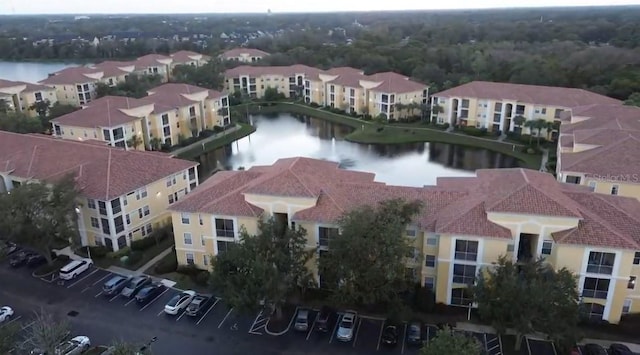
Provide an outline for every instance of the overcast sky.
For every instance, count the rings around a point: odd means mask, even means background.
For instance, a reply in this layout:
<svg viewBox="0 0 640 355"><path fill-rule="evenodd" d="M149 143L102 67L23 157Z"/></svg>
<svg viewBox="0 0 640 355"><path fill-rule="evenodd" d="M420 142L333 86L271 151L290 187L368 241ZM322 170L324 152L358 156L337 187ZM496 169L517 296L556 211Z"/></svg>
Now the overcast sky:
<svg viewBox="0 0 640 355"><path fill-rule="evenodd" d="M98 13L185 13L266 12L269 8L273 13L284 12L314 12L347 11L410 10L485 8L509 7L584 6L611 5L627 5L640 4L640 0L481 0L450 0L444 1L414 0L403 0L399 1L387 0L333 0L311 1L289 0L191 0L110 0L94 1L90 0L0 0L0 14L75 14Z"/></svg>

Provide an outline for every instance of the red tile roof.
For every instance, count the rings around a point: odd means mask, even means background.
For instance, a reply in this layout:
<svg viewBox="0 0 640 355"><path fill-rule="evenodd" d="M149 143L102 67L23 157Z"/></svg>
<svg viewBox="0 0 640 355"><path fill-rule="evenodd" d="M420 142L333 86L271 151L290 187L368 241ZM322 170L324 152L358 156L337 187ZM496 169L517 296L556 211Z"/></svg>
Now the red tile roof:
<svg viewBox="0 0 640 355"><path fill-rule="evenodd" d="M562 153L560 160L561 164L560 169L564 172L572 172L583 173L587 176L596 177L601 180L624 180L632 182L634 176L639 176L640 172L640 134L636 134L619 132L618 137L616 142L603 146L575 153L566 152ZM614 140L612 137L607 140ZM605 133L610 134L613 132L606 132Z"/></svg>
<svg viewBox="0 0 640 355"><path fill-rule="evenodd" d="M158 66L167 65L160 61L172 61L172 57L159 54L149 54L144 56L137 58L134 62L136 66L142 68Z"/></svg>
<svg viewBox="0 0 640 355"><path fill-rule="evenodd" d="M270 54L261 50L250 48L235 48L226 51L221 54L222 57L226 59L239 57L243 55L251 56L256 57L262 57L267 56Z"/></svg>
<svg viewBox="0 0 640 355"><path fill-rule="evenodd" d="M65 126L83 127L87 128L112 127L132 122L141 119L140 117L130 116L123 111L123 109L130 109L147 105L149 104L145 101L126 97L116 96L106 96L90 102L84 108L62 116L52 120L52 122Z"/></svg>
<svg viewBox="0 0 640 355"><path fill-rule="evenodd" d="M98 81L97 77L101 77L102 72L100 69L81 66L82 67L74 67L66 68L52 74L46 79L40 81L39 83L47 85L69 85L89 83Z"/></svg>
<svg viewBox="0 0 640 355"><path fill-rule="evenodd" d="M382 73L379 73L368 76L366 80L381 83L373 89L375 91L387 93L403 93L421 91L426 89L427 85L413 81L409 78L399 74L391 72L386 72Z"/></svg>
<svg viewBox="0 0 640 355"><path fill-rule="evenodd" d="M525 103L563 107L567 108L595 104L620 104L620 101L582 89L518 84L478 81L474 81L432 95L438 97L458 97L462 98L467 97L497 100L511 100Z"/></svg>
<svg viewBox="0 0 640 355"><path fill-rule="evenodd" d="M19 81L12 81L8 80L0 79L0 93L5 88L11 88L23 86L26 87L21 91L26 92L32 92L44 90L55 90L49 86Z"/></svg>
<svg viewBox="0 0 640 355"><path fill-rule="evenodd" d="M187 63L192 61L201 60L207 61L212 58L210 56L201 54L193 51L181 50L170 55L173 60L173 63L176 64Z"/></svg>
<svg viewBox="0 0 640 355"><path fill-rule="evenodd" d="M103 72L103 77L107 78L125 75L132 72L135 68L135 64L130 62L110 61L105 61L94 65L91 67Z"/></svg>
<svg viewBox="0 0 640 355"><path fill-rule="evenodd" d="M170 155L137 151L131 151L83 142L58 139L42 135L24 135L0 131L0 171L18 177L43 181L54 181L68 174L73 174L83 196L103 200L109 200L128 193L154 182L195 166L198 163L172 158Z"/></svg>
<svg viewBox="0 0 640 355"><path fill-rule="evenodd" d="M635 130L640 131L640 107L620 105L591 105L573 108L571 111L571 116L578 117L585 117L589 118L572 123L568 122L562 122L560 130L561 134L569 134L579 130L603 129L626 130Z"/></svg>

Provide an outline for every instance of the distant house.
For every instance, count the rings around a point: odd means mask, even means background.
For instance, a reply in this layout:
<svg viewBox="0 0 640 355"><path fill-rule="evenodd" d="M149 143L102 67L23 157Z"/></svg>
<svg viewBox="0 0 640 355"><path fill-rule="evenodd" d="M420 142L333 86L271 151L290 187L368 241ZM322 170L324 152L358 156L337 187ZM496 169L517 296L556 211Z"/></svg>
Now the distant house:
<svg viewBox="0 0 640 355"><path fill-rule="evenodd" d="M270 55L269 53L257 49L247 48L237 48L228 50L221 54L220 58L224 60L235 61L250 63L257 62Z"/></svg>
<svg viewBox="0 0 640 355"><path fill-rule="evenodd" d="M52 87L44 85L36 84L25 82L4 80L0 79L0 100L3 100L9 109L18 112L23 112L32 117L36 116L37 112L29 109L35 102L48 101L51 105L57 102L56 90Z"/></svg>

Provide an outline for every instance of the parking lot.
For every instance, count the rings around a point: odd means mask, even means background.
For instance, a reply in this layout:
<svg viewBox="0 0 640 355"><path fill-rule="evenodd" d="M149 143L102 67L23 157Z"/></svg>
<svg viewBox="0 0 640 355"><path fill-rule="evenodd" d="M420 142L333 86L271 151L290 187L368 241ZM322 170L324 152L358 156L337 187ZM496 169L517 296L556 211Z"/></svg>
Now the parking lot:
<svg viewBox="0 0 640 355"><path fill-rule="evenodd" d="M528 355L538 355L536 354L545 355L558 355L556 351L555 347L553 343L545 340L537 339L533 339L525 336L526 346L527 350L529 351Z"/></svg>
<svg viewBox="0 0 640 355"><path fill-rule="evenodd" d="M100 314L105 318L113 318L116 323L108 326L118 331L118 322L127 323L129 318L151 329L158 329L187 337L200 337L207 341L220 341L241 338L243 344L251 344L260 349L272 348L278 350L272 353L286 353L286 350L304 351L308 353L365 354L419 354L419 347L410 346L406 343L407 323L398 324L398 343L393 346L387 346L382 343L383 330L387 324L386 319L363 316L357 317L351 341L343 342L336 338L336 332L342 316L340 312L331 314L328 324L329 331L325 333L318 332L316 326L319 310L310 310L308 331L299 332L293 329L294 314L290 315L289 328L279 332L269 331L269 315L259 312L255 314L242 314L227 305L223 299L216 298L196 317L189 316L182 310L176 315L169 315L164 312L165 304L174 296L183 291L172 287L166 287L146 304L140 305L133 299L127 299L119 295L108 296L102 292L102 285L116 274L109 271L93 267L73 280L65 281L52 277L43 278L37 282L45 284L78 307L70 310L68 316L89 312L87 308ZM480 339L490 355L501 355L500 343L489 336L481 334ZM423 328L423 339L427 342L435 336L438 327L428 325ZM100 332L97 340L107 344L114 338ZM23 276L32 278L28 269L11 270ZM93 339L97 335L87 334ZM533 347L538 345L532 341Z"/></svg>

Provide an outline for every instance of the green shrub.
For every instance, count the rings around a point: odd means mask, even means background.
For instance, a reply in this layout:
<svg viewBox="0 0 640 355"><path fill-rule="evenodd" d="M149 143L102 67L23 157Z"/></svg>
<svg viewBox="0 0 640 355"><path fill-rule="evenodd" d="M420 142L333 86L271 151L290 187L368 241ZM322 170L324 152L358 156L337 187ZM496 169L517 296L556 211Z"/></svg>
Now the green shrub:
<svg viewBox="0 0 640 355"><path fill-rule="evenodd" d="M415 309L421 312L429 313L433 312L436 304L435 299L435 295L432 290L424 287L417 287L415 291L414 298L414 305Z"/></svg>
<svg viewBox="0 0 640 355"><path fill-rule="evenodd" d="M196 275L194 281L197 284L201 286L207 286L209 281L210 275L209 271L204 270L200 270Z"/></svg>
<svg viewBox="0 0 640 355"><path fill-rule="evenodd" d="M449 128L450 126L451 125L447 122L448 123L444 123L442 126L445 130Z"/></svg>
<svg viewBox="0 0 640 355"><path fill-rule="evenodd" d="M151 235L141 239L135 240L131 242L131 250L136 251L143 251L157 244L157 242L154 234ZM159 238L158 241L159 243Z"/></svg>
<svg viewBox="0 0 640 355"><path fill-rule="evenodd" d="M129 254L128 256L127 263L128 266L134 265L141 261L143 257L143 253L140 251L134 251L132 250Z"/></svg>
<svg viewBox="0 0 640 355"><path fill-rule="evenodd" d="M213 133L219 133L224 131L224 127L218 126L217 125L213 127Z"/></svg>
<svg viewBox="0 0 640 355"><path fill-rule="evenodd" d="M487 131L486 128L483 128L479 129L475 127L466 126L461 129L464 133L472 136L476 136L480 137L486 135Z"/></svg>
<svg viewBox="0 0 640 355"><path fill-rule="evenodd" d="M70 257L67 255L63 254L56 256L56 260L60 261L61 262L66 262L70 261Z"/></svg>
<svg viewBox="0 0 640 355"><path fill-rule="evenodd" d="M178 267L178 263L177 258L175 252L171 252L168 257L163 259L155 265L154 270L155 274L163 274L170 273L176 271Z"/></svg>
<svg viewBox="0 0 640 355"><path fill-rule="evenodd" d="M199 270L195 265L179 265L176 270L176 272L187 275L192 277L196 277L199 272L201 272L200 268Z"/></svg>
<svg viewBox="0 0 640 355"><path fill-rule="evenodd" d="M109 250L104 246L91 246L87 249L89 249L90 256L93 258L101 258L106 256L109 252Z"/></svg>

